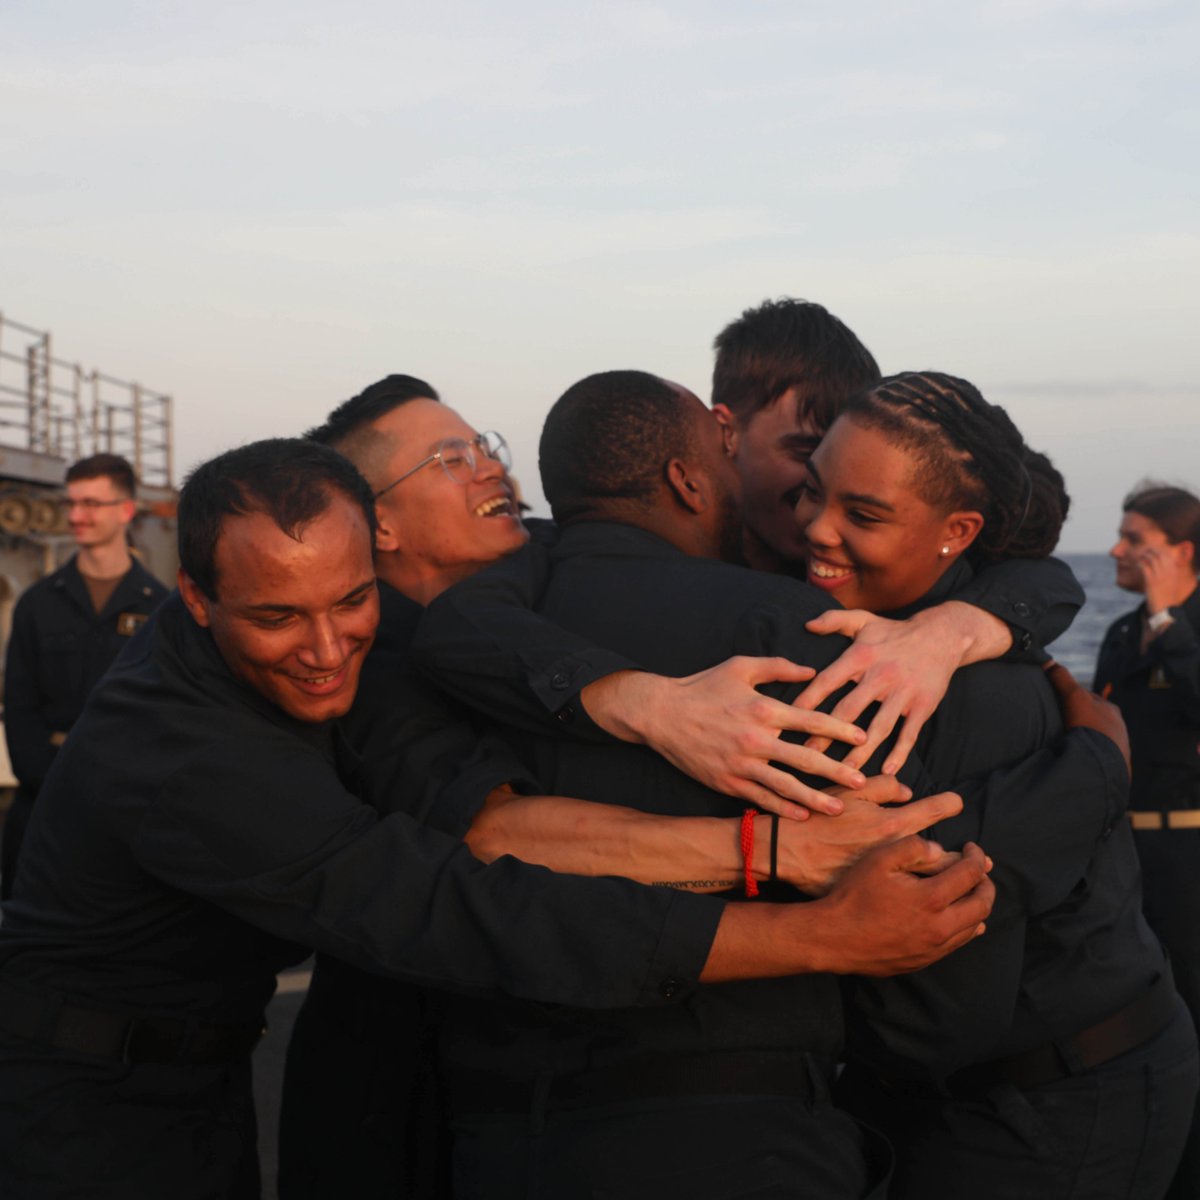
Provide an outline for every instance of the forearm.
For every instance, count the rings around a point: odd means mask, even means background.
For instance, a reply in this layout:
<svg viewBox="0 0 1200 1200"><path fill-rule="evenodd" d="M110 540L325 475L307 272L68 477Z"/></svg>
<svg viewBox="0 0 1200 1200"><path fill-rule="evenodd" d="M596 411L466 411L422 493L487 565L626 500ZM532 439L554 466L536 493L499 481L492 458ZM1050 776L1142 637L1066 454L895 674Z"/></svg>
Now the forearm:
<svg viewBox="0 0 1200 1200"><path fill-rule="evenodd" d="M745 877L739 839L741 822L738 818L666 817L619 806L558 796L521 796L502 788L492 793L464 838L475 856L488 863L506 854L563 873L586 875L618 875L648 884L701 892L727 890L741 885ZM770 819L764 815L754 818L755 836L751 867L754 879L763 881L769 873Z"/></svg>
<svg viewBox="0 0 1200 1200"><path fill-rule="evenodd" d="M1176 608L1171 611L1176 614L1172 623L1151 639L1147 652L1160 664L1180 707L1190 721L1200 721L1200 636L1181 608Z"/></svg>
<svg viewBox="0 0 1200 1200"><path fill-rule="evenodd" d="M914 614L909 620L916 626L936 631L939 638L947 648L947 653L957 656L959 666L1000 658L1011 649L1013 643L1011 630L1003 620L968 602L952 600Z"/></svg>
<svg viewBox="0 0 1200 1200"><path fill-rule="evenodd" d="M804 904L726 904L700 980L707 982L814 972L879 976L917 971L978 936L994 900L994 890L986 878L987 862L978 847L971 847L957 860L915 836L876 851L859 863L827 897Z"/></svg>
<svg viewBox="0 0 1200 1200"><path fill-rule="evenodd" d="M543 547L531 546L450 588L427 607L412 648L414 659L437 685L478 712L490 713L503 709L507 723L534 732L544 732L558 722L569 721L577 735L602 737L582 716L577 694L591 682L635 664L557 626L532 609L544 586L548 568Z"/></svg>

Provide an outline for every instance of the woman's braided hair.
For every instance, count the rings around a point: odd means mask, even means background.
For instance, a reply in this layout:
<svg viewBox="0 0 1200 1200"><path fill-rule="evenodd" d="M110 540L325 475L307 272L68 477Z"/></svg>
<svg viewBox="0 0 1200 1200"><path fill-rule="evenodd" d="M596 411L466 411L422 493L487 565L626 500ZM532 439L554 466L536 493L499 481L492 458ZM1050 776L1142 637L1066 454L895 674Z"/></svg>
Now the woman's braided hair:
<svg viewBox="0 0 1200 1200"><path fill-rule="evenodd" d="M1045 455L1031 449L1002 407L988 403L971 383L949 375L928 371L894 374L856 393L844 404L841 414L912 452L917 462L914 484L924 501L944 511L971 510L982 513L985 524L967 555L978 562L994 562L1014 558L1045 558L1055 547L1070 504L1062 476Z"/></svg>

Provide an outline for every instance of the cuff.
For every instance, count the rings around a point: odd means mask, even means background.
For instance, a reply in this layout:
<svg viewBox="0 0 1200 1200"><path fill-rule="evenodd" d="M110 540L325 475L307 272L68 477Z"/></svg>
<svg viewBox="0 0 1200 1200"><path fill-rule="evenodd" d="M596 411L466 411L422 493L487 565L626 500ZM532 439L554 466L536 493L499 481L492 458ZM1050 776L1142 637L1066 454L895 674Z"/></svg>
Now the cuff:
<svg viewBox="0 0 1200 1200"><path fill-rule="evenodd" d="M486 738L463 764L457 774L441 789L425 820L430 827L462 839L491 791L506 784L523 793L534 794L542 790L517 757L496 739Z"/></svg>
<svg viewBox="0 0 1200 1200"><path fill-rule="evenodd" d="M587 736L610 741L608 735L593 722L580 699L580 693L585 687L599 679L619 671L642 668L616 652L597 649L585 655L567 655L536 674L531 681L532 688L539 701L560 723L569 728L573 736Z"/></svg>

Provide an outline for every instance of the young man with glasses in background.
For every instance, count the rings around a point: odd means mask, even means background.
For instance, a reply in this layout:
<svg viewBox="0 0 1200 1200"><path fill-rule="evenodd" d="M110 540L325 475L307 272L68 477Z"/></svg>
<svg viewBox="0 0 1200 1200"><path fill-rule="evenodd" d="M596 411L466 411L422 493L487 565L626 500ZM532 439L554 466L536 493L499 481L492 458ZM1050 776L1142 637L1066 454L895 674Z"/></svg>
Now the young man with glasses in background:
<svg viewBox="0 0 1200 1200"><path fill-rule="evenodd" d="M66 472L66 494L61 500L78 551L65 566L28 588L16 605L7 650L4 681L4 725L9 754L19 787L5 821L0 866L0 897L10 898L22 836L38 792L62 743L81 711L90 692L129 639L166 595L168 590L131 555L126 532L136 513L134 472L128 461L115 454L97 454L74 463Z"/></svg>

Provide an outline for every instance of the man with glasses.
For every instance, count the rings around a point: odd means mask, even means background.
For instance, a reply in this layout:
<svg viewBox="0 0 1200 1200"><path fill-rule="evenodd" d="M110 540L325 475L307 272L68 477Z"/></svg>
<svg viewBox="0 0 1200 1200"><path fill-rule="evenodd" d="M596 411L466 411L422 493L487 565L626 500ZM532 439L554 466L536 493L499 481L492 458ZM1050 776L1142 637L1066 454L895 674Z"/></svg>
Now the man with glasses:
<svg viewBox="0 0 1200 1200"><path fill-rule="evenodd" d="M8 750L19 787L5 822L0 863L0 897L7 899L11 894L20 845L34 800L59 748L81 711L89 693L129 639L166 595L168 590L131 555L126 532L136 513L134 469L123 457L99 453L74 463L66 472L66 494L61 501L78 551L64 567L30 587L16 605L7 651L4 684L4 722Z"/></svg>

